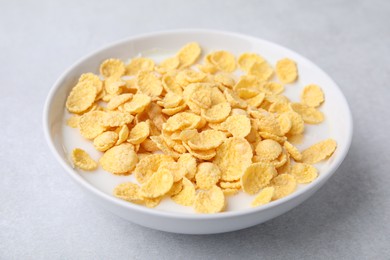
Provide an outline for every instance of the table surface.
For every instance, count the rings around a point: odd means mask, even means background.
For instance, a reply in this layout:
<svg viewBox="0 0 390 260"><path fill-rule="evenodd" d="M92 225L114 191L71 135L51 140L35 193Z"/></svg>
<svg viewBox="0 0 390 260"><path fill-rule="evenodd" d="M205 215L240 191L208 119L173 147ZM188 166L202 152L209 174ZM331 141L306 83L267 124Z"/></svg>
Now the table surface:
<svg viewBox="0 0 390 260"><path fill-rule="evenodd" d="M337 1L253 1L205 1L98 1L17 1L0 1L0 78L0 144L0 259L115 259L122 257L137 259L215 259L219 258L236 259L388 259L390 252L390 176L389 108L390 92L390 1ZM116 40L143 33L177 28L200 28L219 29L243 33L266 39L288 47L307 57L324 69L339 84L350 105L354 120L354 136L349 154L337 172L324 187L302 205L279 217L260 225L240 231L216 235L198 236L172 234L149 229L125 221L91 204L52 156L43 137L41 120L43 105L47 94L57 77L80 57Z"/></svg>

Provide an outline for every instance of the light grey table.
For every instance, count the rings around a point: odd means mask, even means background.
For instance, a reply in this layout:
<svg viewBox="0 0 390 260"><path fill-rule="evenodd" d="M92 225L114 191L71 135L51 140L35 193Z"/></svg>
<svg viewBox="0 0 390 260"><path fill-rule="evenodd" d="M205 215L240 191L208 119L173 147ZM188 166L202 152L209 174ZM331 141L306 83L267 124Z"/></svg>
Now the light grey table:
<svg viewBox="0 0 390 260"><path fill-rule="evenodd" d="M369 1L211 1L100 1L39 1L0 1L0 246L0 259L207 259L389 259L390 255L390 116L390 1L383 0ZM81 192L51 155L43 138L41 120L42 109L47 93L58 76L80 57L110 42L145 32L188 27L230 30L263 38L287 46L314 61L338 82L349 102L353 113L355 130L350 153L334 177L308 201L288 213L266 223L241 231L217 235L201 236L180 235L151 230L125 221L89 203Z"/></svg>

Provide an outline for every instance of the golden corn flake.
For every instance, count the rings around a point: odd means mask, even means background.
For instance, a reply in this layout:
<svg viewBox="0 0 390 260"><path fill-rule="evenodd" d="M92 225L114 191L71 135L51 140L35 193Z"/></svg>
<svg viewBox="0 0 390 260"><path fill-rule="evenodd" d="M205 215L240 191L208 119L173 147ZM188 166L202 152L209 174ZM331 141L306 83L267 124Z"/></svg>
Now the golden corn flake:
<svg viewBox="0 0 390 260"><path fill-rule="evenodd" d="M224 194L220 188L216 186L214 186L210 189L205 191L201 191L196 195L194 203L194 208L196 212L201 213L216 213L220 212L224 209L225 205L225 198Z"/></svg>
<svg viewBox="0 0 390 260"><path fill-rule="evenodd" d="M291 122L291 127L288 133L288 134L293 135L298 135L303 133L304 131L304 122L302 118L298 113L291 111L287 112L285 112L286 116L288 116Z"/></svg>
<svg viewBox="0 0 390 260"><path fill-rule="evenodd" d="M226 138L225 134L219 131L213 130L205 130L200 133L196 134L191 138L188 141L188 145L192 148L190 149L199 150L209 150L217 147L222 144L222 143Z"/></svg>
<svg viewBox="0 0 390 260"><path fill-rule="evenodd" d="M288 139L284 136L280 136L267 132L260 132L262 131L258 132L261 138L264 139L270 139L275 141L281 144L285 142Z"/></svg>
<svg viewBox="0 0 390 260"><path fill-rule="evenodd" d="M273 74L273 70L271 66L266 62L265 61L260 63L259 62L255 62L249 69L248 74L251 75L256 76L259 80L263 81L267 81L272 75Z"/></svg>
<svg viewBox="0 0 390 260"><path fill-rule="evenodd" d="M164 140L161 136L151 136L150 138L156 145L159 149L161 151L165 154L166 154L176 159L180 157L180 154L176 152L170 147L169 146Z"/></svg>
<svg viewBox="0 0 390 260"><path fill-rule="evenodd" d="M236 64L234 55L226 51L217 51L212 53L211 54L210 59L212 64L219 70L227 72L233 72L236 68Z"/></svg>
<svg viewBox="0 0 390 260"><path fill-rule="evenodd" d="M296 180L295 180L294 176L293 176L289 174L281 174L272 179L270 186L274 187L274 193L272 199L273 200L281 199L281 198L285 197L294 192L297 186Z"/></svg>
<svg viewBox="0 0 390 260"><path fill-rule="evenodd" d="M324 103L324 94L320 87L316 85L312 84L307 86L303 89L303 90L301 94L301 99L302 103L310 107L318 107L323 101Z"/></svg>
<svg viewBox="0 0 390 260"><path fill-rule="evenodd" d="M221 172L218 167L214 164L209 162L203 162L198 165L197 171L195 176L197 187L200 189L206 190L210 189L215 185L216 185L219 180L221 176Z"/></svg>
<svg viewBox="0 0 390 260"><path fill-rule="evenodd" d="M109 149L115 145L118 139L118 135L116 132L112 131L106 131L96 137L93 142L95 149L103 152Z"/></svg>
<svg viewBox="0 0 390 260"><path fill-rule="evenodd" d="M210 160L215 157L216 153L216 151L215 149L203 150L194 150L190 148L191 147L186 144L187 143L183 143L184 146L190 154L196 158L200 159L201 160Z"/></svg>
<svg viewBox="0 0 390 260"><path fill-rule="evenodd" d="M96 169L98 165L97 164L90 156L88 153L83 150L79 148L73 149L71 157L74 165L79 168L86 171L91 171Z"/></svg>
<svg viewBox="0 0 390 260"><path fill-rule="evenodd" d="M98 76L92 73L85 73L81 75L78 81L79 83L83 82L94 85L96 87L97 93L100 93L102 91L103 87L103 83Z"/></svg>
<svg viewBox="0 0 390 260"><path fill-rule="evenodd" d="M302 152L302 160L301 160L303 163L314 164L319 162L331 156L335 150L337 146L337 144L335 140L331 139L327 139L325 140L317 143L308 148Z"/></svg>
<svg viewBox="0 0 390 260"><path fill-rule="evenodd" d="M160 197L152 198L144 197L144 201L143 202L146 207L150 208L154 208L159 205L161 201L163 198L163 196L158 196Z"/></svg>
<svg viewBox="0 0 390 260"><path fill-rule="evenodd" d="M91 107L95 100L97 93L96 87L88 82L80 82L74 87L72 89L66 101L66 107L70 113L81 113L85 111L90 107Z"/></svg>
<svg viewBox="0 0 390 260"><path fill-rule="evenodd" d="M186 168L187 172L185 177L189 179L190 180L194 179L197 169L197 164L196 160L192 155L188 153L185 153L181 155L177 161L181 166Z"/></svg>
<svg viewBox="0 0 390 260"><path fill-rule="evenodd" d="M172 196L177 195L183 188L183 184L181 179L180 181L174 182L171 188L166 194L168 196Z"/></svg>
<svg viewBox="0 0 390 260"><path fill-rule="evenodd" d="M112 96L121 94L126 85L126 82L119 78L115 76L111 76L113 77L106 78L104 81L104 89L106 92L106 94L111 96L112 99ZM108 99L106 95L103 99L105 101L104 99Z"/></svg>
<svg viewBox="0 0 390 260"><path fill-rule="evenodd" d="M194 202L196 193L194 185L191 181L184 177L182 180L182 184L183 186L181 191L175 195L171 196L172 200L176 203L183 206L192 206Z"/></svg>
<svg viewBox="0 0 390 260"><path fill-rule="evenodd" d="M162 78L162 85L165 91L169 93L170 92L172 92L178 95L182 95L183 94L183 90L181 86L177 83L175 77L175 73L166 73Z"/></svg>
<svg viewBox="0 0 390 260"><path fill-rule="evenodd" d="M105 113L104 114L100 122L101 125L108 127L116 127L131 123L133 121L134 117L128 113L116 111L109 111Z"/></svg>
<svg viewBox="0 0 390 260"><path fill-rule="evenodd" d="M309 164L303 163L297 163L292 166L291 173L295 178L297 182L298 183L303 184L312 182L313 180L317 178L318 174L318 173L317 169L313 166Z"/></svg>
<svg viewBox="0 0 390 260"><path fill-rule="evenodd" d="M107 104L107 109L111 110L115 110L117 108L121 105L128 101L129 101L133 98L133 94L129 93L124 93L126 94L120 94L122 95L115 96L112 98L110 100Z"/></svg>
<svg viewBox="0 0 390 260"><path fill-rule="evenodd" d="M130 76L134 76L138 74L139 72L144 71L153 71L155 65L153 60L149 58L142 57L138 57L133 59L132 59L129 64L126 65L126 75Z"/></svg>
<svg viewBox="0 0 390 260"><path fill-rule="evenodd" d="M206 110L202 109L201 112L202 117L206 119L209 122L213 123L217 123L221 122L227 118L228 117L231 110L231 107L229 103L225 102L217 104Z"/></svg>
<svg viewBox="0 0 390 260"><path fill-rule="evenodd" d="M256 153L259 157L260 155L261 160L267 161L271 161L277 158L282 152L282 148L280 144L274 140L266 139L267 140L260 141L256 147Z"/></svg>
<svg viewBox="0 0 390 260"><path fill-rule="evenodd" d="M271 180L277 173L275 169L276 168L271 165L270 165L259 163L254 163L256 164L251 164L245 171L243 175L241 177L241 184L243 191L251 195L253 195L257 193L261 188L263 188L269 184Z"/></svg>
<svg viewBox="0 0 390 260"><path fill-rule="evenodd" d="M263 101L265 97L265 93L260 93L255 96L248 99L246 99L247 104L252 107L259 107Z"/></svg>
<svg viewBox="0 0 390 260"><path fill-rule="evenodd" d="M297 79L298 75L296 63L293 60L286 58L285 59L279 60L276 65L276 72L277 76L281 82L286 83L291 83L295 81Z"/></svg>
<svg viewBox="0 0 390 260"><path fill-rule="evenodd" d="M192 113L184 112L175 115L169 118L166 122L164 126L164 129L168 131L172 131L188 129L195 129L200 122L201 121L201 117Z"/></svg>
<svg viewBox="0 0 390 260"><path fill-rule="evenodd" d="M267 82L261 86L261 90L262 90L268 94L272 94L274 95L281 94L284 90L284 86L282 84L274 82Z"/></svg>
<svg viewBox="0 0 390 260"><path fill-rule="evenodd" d="M241 182L240 180L238 181L220 181L218 185L223 189L237 189L237 190L241 189L242 185L241 187Z"/></svg>
<svg viewBox="0 0 390 260"><path fill-rule="evenodd" d="M162 93L163 87L160 80L153 72L145 71L140 71L137 76L137 82L138 88L140 92L151 97L156 97L160 95Z"/></svg>
<svg viewBox="0 0 390 260"><path fill-rule="evenodd" d="M118 139L115 145L119 145L126 141L129 135L130 131L127 125L122 125L124 126L120 127L118 134Z"/></svg>
<svg viewBox="0 0 390 260"><path fill-rule="evenodd" d="M292 124L289 116L287 115L289 114L282 113L277 117L277 121L278 120L282 136L283 135L284 135L290 131Z"/></svg>
<svg viewBox="0 0 390 260"><path fill-rule="evenodd" d="M79 122L79 127L80 133L84 138L89 139L93 139L103 132L108 128L100 124L105 114L105 112L101 111L91 111L81 116Z"/></svg>
<svg viewBox="0 0 390 260"><path fill-rule="evenodd" d="M225 129L233 135L233 137L246 137L250 132L251 128L251 124L250 120L247 116L241 115L233 115L229 117L225 121L224 125Z"/></svg>
<svg viewBox="0 0 390 260"><path fill-rule="evenodd" d="M201 53L201 49L198 43L193 42L187 44L179 50L179 51L176 56L177 56L180 62L180 68L185 68L190 66L195 63L195 62L199 57Z"/></svg>
<svg viewBox="0 0 390 260"><path fill-rule="evenodd" d="M225 188L227 189L222 189L223 194L226 196L231 196L236 195L239 191L239 189L229 188Z"/></svg>
<svg viewBox="0 0 390 260"><path fill-rule="evenodd" d="M216 75L215 74L214 81L221 84L225 87L231 88L235 85L235 81L233 77L233 76L228 73L221 72Z"/></svg>
<svg viewBox="0 0 390 260"><path fill-rule="evenodd" d="M272 113L276 113L281 114L285 112L291 111L291 107L290 107L289 103L288 103L284 101L278 101L276 102L271 104L268 110L268 111Z"/></svg>
<svg viewBox="0 0 390 260"><path fill-rule="evenodd" d="M320 111L313 107L308 106L303 104L297 103L291 103L291 108L300 115L305 123L310 124L318 124L324 121L324 114Z"/></svg>
<svg viewBox="0 0 390 260"><path fill-rule="evenodd" d="M134 98L129 102L124 103L124 110L132 114L140 113L144 111L146 107L150 104L152 98L147 95L143 94L136 94L132 97Z"/></svg>
<svg viewBox="0 0 390 260"><path fill-rule="evenodd" d="M200 107L204 109L208 109L212 104L211 97L211 88L206 86L207 87L203 87L197 88L195 89L190 96L190 100L196 104Z"/></svg>
<svg viewBox="0 0 390 260"><path fill-rule="evenodd" d="M229 89L225 89L224 91L224 95L225 95L227 101L230 103L231 107L236 108L241 108L245 109L247 106L247 102L242 99L234 92Z"/></svg>
<svg viewBox="0 0 390 260"><path fill-rule="evenodd" d="M136 165L138 161L138 158L133 146L133 145L126 143L116 146L115 146L106 151L100 159L99 161L103 169L114 174L123 175L128 174L132 170L133 170Z"/></svg>
<svg viewBox="0 0 390 260"><path fill-rule="evenodd" d="M217 148L216 155L212 162L218 166L222 173L221 179L224 181L232 181L240 179L247 167L251 164L253 155L251 146L247 140L243 138L239 137L233 137L227 139L224 143Z"/></svg>
<svg viewBox="0 0 390 260"><path fill-rule="evenodd" d="M263 58L259 55L255 53L243 53L238 59L238 66L239 66L241 70L245 71L249 71L249 70L254 63L261 63L265 62L264 58Z"/></svg>
<svg viewBox="0 0 390 260"><path fill-rule="evenodd" d="M295 161L299 161L302 160L302 155L298 149L293 145L289 142L287 140L284 144L284 147L289 154Z"/></svg>
<svg viewBox="0 0 390 260"><path fill-rule="evenodd" d="M252 202L251 205L253 207L264 205L270 202L274 194L275 188L273 187L267 187L263 189L262 189L255 198Z"/></svg>
<svg viewBox="0 0 390 260"><path fill-rule="evenodd" d="M103 62L100 67L100 74L107 78L112 77L120 77L124 75L125 71L125 66L123 62L121 60L117 59L108 59Z"/></svg>
<svg viewBox="0 0 390 260"><path fill-rule="evenodd" d="M140 190L142 195L148 198L156 198L165 194L171 190L173 183L173 175L168 169L160 167L157 172L156 172L144 183L142 185Z"/></svg>
<svg viewBox="0 0 390 260"><path fill-rule="evenodd" d="M258 78L254 75L245 75L241 76L236 84L235 86L234 84L233 90L236 91L243 88L246 89L259 89L261 84L259 78Z"/></svg>
<svg viewBox="0 0 390 260"><path fill-rule="evenodd" d="M149 122L141 122L137 124L130 130L130 132L127 141L133 144L139 144L141 143L149 136L150 132L150 126Z"/></svg>
<svg viewBox="0 0 390 260"><path fill-rule="evenodd" d="M186 175L187 171L185 167L183 167L183 165L176 162L164 162L160 164L158 171L163 170L165 170L171 173L173 177L173 181L176 182L180 181L185 175Z"/></svg>
<svg viewBox="0 0 390 260"><path fill-rule="evenodd" d="M78 128L79 126L80 116L76 115L74 115L69 118L68 119L66 122L67 125L73 128Z"/></svg>
<svg viewBox="0 0 390 260"><path fill-rule="evenodd" d="M176 69L178 68L180 64L180 60L179 58L175 56L176 57L171 57L166 59L159 64L159 65L156 69L159 73L163 74Z"/></svg>
<svg viewBox="0 0 390 260"><path fill-rule="evenodd" d="M169 115L171 116L176 114L184 110L187 106L185 103L182 104L174 108L166 108L162 109L162 113L167 114L165 115Z"/></svg>
<svg viewBox="0 0 390 260"><path fill-rule="evenodd" d="M136 166L135 171L134 169L136 179L139 183L143 183L147 181L152 175L152 174L158 170L162 162L172 162L174 161L172 157L167 155L161 154L153 154L151 155L146 157L139 161L139 162Z"/></svg>
<svg viewBox="0 0 390 260"><path fill-rule="evenodd" d="M131 202L141 204L144 200L140 192L140 188L137 184L130 182L124 182L126 183L122 183L115 187L114 191L113 193L115 197Z"/></svg>
<svg viewBox="0 0 390 260"><path fill-rule="evenodd" d="M165 108L174 108L178 106L182 103L183 99L181 95L176 94L172 92L168 92L165 96L162 101L158 101L157 103Z"/></svg>

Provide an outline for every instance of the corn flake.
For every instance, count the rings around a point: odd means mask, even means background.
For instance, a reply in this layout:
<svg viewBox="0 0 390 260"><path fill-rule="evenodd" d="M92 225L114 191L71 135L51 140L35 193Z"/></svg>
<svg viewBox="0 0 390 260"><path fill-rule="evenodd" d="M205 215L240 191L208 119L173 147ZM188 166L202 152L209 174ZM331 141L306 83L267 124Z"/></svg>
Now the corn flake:
<svg viewBox="0 0 390 260"><path fill-rule="evenodd" d="M198 43L193 42L187 44L179 50L179 51L176 56L177 56L180 62L180 68L185 68L190 66L195 63L195 62L199 57L201 53L201 49Z"/></svg>
<svg viewBox="0 0 390 260"><path fill-rule="evenodd" d="M107 78L112 77L120 77L124 75L125 71L125 66L123 62L121 60L117 59L107 59L102 63L100 67L100 74Z"/></svg>
<svg viewBox="0 0 390 260"><path fill-rule="evenodd" d="M263 58L259 55L255 53L243 53L238 59L238 64L241 70L245 71L249 71L249 70L254 63L261 63L265 62L264 58Z"/></svg>
<svg viewBox="0 0 390 260"><path fill-rule="evenodd" d="M233 137L246 137L250 132L251 128L251 124L250 120L247 116L241 115L233 115L229 117L228 117L224 123L224 125L225 129L233 135Z"/></svg>
<svg viewBox="0 0 390 260"><path fill-rule="evenodd" d="M113 193L115 197L131 202L139 204L143 202L144 200L140 192L140 188L137 184L130 182L124 182L126 183L122 183L115 187L114 191Z"/></svg>
<svg viewBox="0 0 390 260"><path fill-rule="evenodd" d="M227 72L233 72L236 68L236 64L234 55L226 51L217 51L212 53L211 54L210 59L212 64L219 70Z"/></svg>
<svg viewBox="0 0 390 260"><path fill-rule="evenodd" d="M256 164L251 164L245 171L243 175L241 177L241 184L243 191L251 195L253 195L257 193L261 188L263 188L269 184L271 180L277 173L274 167L270 165L259 163L254 163Z"/></svg>
<svg viewBox="0 0 390 260"><path fill-rule="evenodd" d="M149 95L141 94L136 94L132 97L134 98L129 102L124 103L124 110L132 114L140 113L144 111L147 106L149 105L151 101L151 97L147 96Z"/></svg>
<svg viewBox="0 0 390 260"><path fill-rule="evenodd" d="M276 65L276 73L279 80L286 84L288 83L292 83L297 79L298 75L296 63L293 60L286 58L285 59L279 60Z"/></svg>
<svg viewBox="0 0 390 260"><path fill-rule="evenodd" d="M305 123L310 124L318 124L324 121L324 114L320 111L313 107L308 106L303 104L297 103L291 103L291 108L300 115Z"/></svg>
<svg viewBox="0 0 390 260"><path fill-rule="evenodd" d="M282 152L282 148L280 144L279 143L275 141L270 139L265 139L267 140L260 141L256 147L256 154L264 161L271 161L279 157L279 156Z"/></svg>
<svg viewBox="0 0 390 260"><path fill-rule="evenodd" d="M178 204L184 206L192 206L194 202L196 193L195 188L192 182L186 178L184 177L182 180L182 184L183 186L181 191L175 195L171 196L172 200Z"/></svg>
<svg viewBox="0 0 390 260"><path fill-rule="evenodd" d="M220 212L224 209L225 205L225 198L224 194L220 188L216 186L214 186L210 189L205 191L200 191L196 196L194 202L194 208L196 212L201 213L216 213Z"/></svg>
<svg viewBox="0 0 390 260"><path fill-rule="evenodd" d="M210 189L215 185L216 185L219 180L221 176L221 172L218 167L214 164L209 162L203 162L198 165L197 170L195 177L197 186L200 189L206 190Z"/></svg>
<svg viewBox="0 0 390 260"><path fill-rule="evenodd" d="M209 150L215 148L216 148L223 143L223 142L226 138L225 134L219 131L213 130L205 130L200 133L196 134L191 138L188 141L188 145L194 150Z"/></svg>
<svg viewBox="0 0 390 260"><path fill-rule="evenodd" d="M317 143L308 148L302 152L302 160L301 160L303 163L314 164L323 160L331 156L335 150L337 146L337 144L335 140L331 139L327 139L325 140Z"/></svg>
<svg viewBox="0 0 390 260"><path fill-rule="evenodd" d="M126 75L130 76L134 76L138 74L139 72L144 71L153 71L155 65L153 60L149 58L142 57L138 57L133 59L132 59L129 64L126 65Z"/></svg>
<svg viewBox="0 0 390 260"><path fill-rule="evenodd" d="M173 185L173 175L168 169L160 167L157 172L153 173L151 177L144 183L142 185L140 189L142 195L148 198L156 198L161 196L169 192Z"/></svg>
<svg viewBox="0 0 390 260"><path fill-rule="evenodd" d="M295 191L297 185L294 176L293 176L289 174L281 174L272 179L271 184L271 185L274 189L274 193L272 199L273 200L281 199L282 198L287 196L293 192Z"/></svg>
<svg viewBox="0 0 390 260"><path fill-rule="evenodd" d="M153 72L145 71L140 71L137 76L137 82L138 88L140 92L153 98L158 96L162 93L163 87L160 80L157 77Z"/></svg>
<svg viewBox="0 0 390 260"><path fill-rule="evenodd" d="M134 144L134 145L142 143L148 137L150 133L150 126L149 122L141 122L137 124L130 130L129 136L127 140L130 143Z"/></svg>
<svg viewBox="0 0 390 260"><path fill-rule="evenodd" d="M98 165L97 164L90 156L88 153L83 150L79 148L77 148L72 151L72 155L71 155L74 165L79 168L86 171L91 171L96 169Z"/></svg>
<svg viewBox="0 0 390 260"><path fill-rule="evenodd" d="M101 122L101 121L105 114L105 112L101 111L91 111L81 116L79 122L79 127L80 133L84 138L89 139L93 139L106 130L108 128L98 123Z"/></svg>
<svg viewBox="0 0 390 260"><path fill-rule="evenodd" d="M167 155L161 154L153 154L146 157L145 157L141 160L139 162L134 170L136 179L139 183L143 183L147 181L152 175L155 172L157 172L160 166L163 162L172 162L174 161L172 157Z"/></svg>
<svg viewBox="0 0 390 260"><path fill-rule="evenodd" d="M118 146L115 146L106 151L100 159L99 161L103 169L114 174L120 175L124 175L128 174L132 170L133 170L136 165L138 161L138 158L133 146L132 144L125 143Z"/></svg>
<svg viewBox="0 0 390 260"><path fill-rule="evenodd" d="M318 107L323 101L324 103L324 94L320 87L316 85L312 84L307 86L303 89L303 90L301 94L301 99L302 103L310 107Z"/></svg>
<svg viewBox="0 0 390 260"><path fill-rule="evenodd" d="M227 139L224 143L217 148L216 155L212 162L218 166L222 173L221 179L224 181L232 181L240 179L247 167L251 164L253 155L251 146L247 140L243 138L237 137L233 137Z"/></svg>
<svg viewBox="0 0 390 260"><path fill-rule="evenodd" d="M270 202L274 194L275 188L273 187L267 187L263 189L262 189L255 198L252 202L251 205L253 207L257 207L263 205L264 205Z"/></svg>
<svg viewBox="0 0 390 260"><path fill-rule="evenodd" d="M116 132L112 131L106 131L96 137L93 142L95 149L103 152L109 149L115 145L118 139L118 135Z"/></svg>
<svg viewBox="0 0 390 260"><path fill-rule="evenodd" d="M297 182L297 183L302 184L309 183L316 179L318 175L318 173L317 169L313 166L309 164L303 163L297 163L292 166L291 173L295 178Z"/></svg>
<svg viewBox="0 0 390 260"><path fill-rule="evenodd" d="M66 107L70 113L82 113L86 111L87 109L91 107L95 100L97 93L96 87L88 82L80 82L74 87L72 89L66 101Z"/></svg>

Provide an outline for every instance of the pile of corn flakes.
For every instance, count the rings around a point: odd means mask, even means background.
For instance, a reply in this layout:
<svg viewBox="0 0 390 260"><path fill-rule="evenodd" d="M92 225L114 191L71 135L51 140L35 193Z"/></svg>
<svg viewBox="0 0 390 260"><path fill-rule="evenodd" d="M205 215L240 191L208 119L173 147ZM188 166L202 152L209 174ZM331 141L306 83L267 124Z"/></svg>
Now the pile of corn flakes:
<svg viewBox="0 0 390 260"><path fill-rule="evenodd" d="M263 57L255 53L244 53L237 58L227 51L215 51L206 55L202 64L198 63L202 51L198 43L187 43L176 55L157 64L150 58L136 57L126 64L118 59L107 59L100 66L100 76L90 73L82 74L67 98L66 107L69 112L75 114L67 120L69 126L79 129L81 135L92 142L95 148L103 154L97 163L83 149L75 148L72 153L72 159L75 166L83 170L92 171L100 165L104 170L117 175L135 174L137 183L128 182L117 185L113 195L126 201L155 208L162 199L170 198L178 204L193 207L197 213L218 213L226 208L226 197L236 195L240 190L255 197L251 206L256 207L284 197L295 191L298 184L311 183L319 174L313 165L331 156L338 145L333 139L323 140L302 151L295 147L292 140L304 134L305 124L318 124L325 120L324 114L317 109L324 101L324 92L315 84L304 87L300 102L292 102L282 94L286 85L295 82L298 77L297 65L293 60L286 58L278 61L274 69ZM271 81L275 74L278 81ZM241 75L237 76L238 68Z"/></svg>

